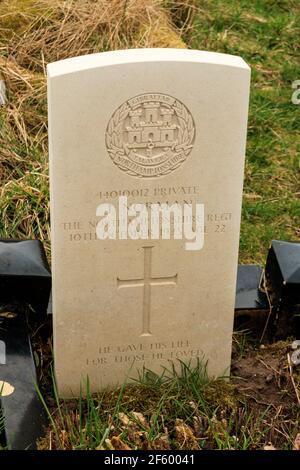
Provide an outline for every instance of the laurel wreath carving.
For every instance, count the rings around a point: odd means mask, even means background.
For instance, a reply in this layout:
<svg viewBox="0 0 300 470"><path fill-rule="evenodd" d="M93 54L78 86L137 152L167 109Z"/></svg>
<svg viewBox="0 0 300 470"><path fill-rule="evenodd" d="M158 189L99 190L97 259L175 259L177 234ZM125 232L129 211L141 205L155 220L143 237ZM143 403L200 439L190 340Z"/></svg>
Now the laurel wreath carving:
<svg viewBox="0 0 300 470"><path fill-rule="evenodd" d="M172 107L173 107L179 123L178 130L178 135L177 142L172 149L174 154L181 153L185 156L170 168L163 171L157 176L166 175L178 168L186 159L193 145L195 134L195 128L193 118L184 105L177 100L176 99ZM129 153L129 149L125 146L123 146L122 138L123 126L124 119L126 119L131 109L126 101L121 107L116 110L109 122L106 132L106 142L107 150L115 164L115 156L127 156ZM141 175L129 169L118 162L117 166L131 176L140 177L145 177Z"/></svg>

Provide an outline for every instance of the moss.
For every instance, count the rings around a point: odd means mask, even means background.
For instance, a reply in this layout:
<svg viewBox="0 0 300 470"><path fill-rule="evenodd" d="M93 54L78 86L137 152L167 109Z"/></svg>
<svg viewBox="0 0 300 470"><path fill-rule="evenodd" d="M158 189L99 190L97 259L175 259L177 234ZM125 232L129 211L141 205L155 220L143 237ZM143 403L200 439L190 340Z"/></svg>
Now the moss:
<svg viewBox="0 0 300 470"><path fill-rule="evenodd" d="M203 396L209 405L214 406L218 406L222 409L235 409L238 407L240 398L235 387L232 383L222 380L218 380L208 383L203 390Z"/></svg>

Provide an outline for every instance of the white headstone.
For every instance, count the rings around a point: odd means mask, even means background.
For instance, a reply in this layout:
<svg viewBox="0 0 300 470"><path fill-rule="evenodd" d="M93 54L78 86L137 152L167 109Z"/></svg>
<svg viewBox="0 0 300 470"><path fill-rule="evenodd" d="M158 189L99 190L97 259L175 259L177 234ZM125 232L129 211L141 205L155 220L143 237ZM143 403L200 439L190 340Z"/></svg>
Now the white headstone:
<svg viewBox="0 0 300 470"><path fill-rule="evenodd" d="M181 361L194 363L204 357L208 362L208 373L212 375L229 374L234 309L250 74L250 69L241 58L228 55L188 50L162 49L143 49L103 53L64 60L48 66L51 215L55 370L60 394L64 396L76 395L88 376L92 391L122 382L127 378L136 378L143 367L159 373L172 362L176 365ZM159 211L172 205L176 215L171 221L171 232L168 240L168 213L164 216L165 226L157 227ZM191 206L197 238L185 226L181 237L179 224L182 211L185 221L191 220ZM195 204L204 204L204 228L201 232L202 208L197 214ZM110 228L109 238L101 239ZM132 207L134 203L147 205ZM177 222L175 238L173 231Z"/></svg>

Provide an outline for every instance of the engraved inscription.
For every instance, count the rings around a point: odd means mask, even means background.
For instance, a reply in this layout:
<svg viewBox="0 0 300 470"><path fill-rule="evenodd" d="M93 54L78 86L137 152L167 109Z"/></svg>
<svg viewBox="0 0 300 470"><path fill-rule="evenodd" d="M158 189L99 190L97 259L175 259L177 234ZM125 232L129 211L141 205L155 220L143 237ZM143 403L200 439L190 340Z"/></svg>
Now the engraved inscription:
<svg viewBox="0 0 300 470"><path fill-rule="evenodd" d="M138 287L141 286L143 287L143 312L142 331L141 336L149 336L153 333L150 332L150 323L151 301L151 287L153 286L176 285L177 283L178 274L173 276L157 277L151 277L152 251L153 246L149 246L147 247L143 247L144 251L144 277L136 279L121 279L117 278L117 282L118 288Z"/></svg>
<svg viewBox="0 0 300 470"><path fill-rule="evenodd" d="M158 186L153 188L135 188L130 190L128 189L116 189L103 191L99 191L99 199L101 200L116 199L121 196L125 196L129 198L141 198L154 197L183 196L187 195L191 196L198 195L200 187L198 186L180 186L164 187Z"/></svg>
<svg viewBox="0 0 300 470"><path fill-rule="evenodd" d="M193 348L188 339L179 339L161 342L141 343L130 344L99 346L98 350L98 354L93 357L85 357L85 365L93 367L101 367L106 365L121 364L145 363L145 361L150 360L174 361L187 359L188 360L195 358L204 358L203 351L199 348L195 347Z"/></svg>
<svg viewBox="0 0 300 470"><path fill-rule="evenodd" d="M187 158L193 147L195 136L195 125L191 114L183 103L171 96L157 93L150 93L135 97L125 102L115 111L110 120L106 132L106 147L113 162L123 171L132 176L141 178L158 177L166 175L180 166Z"/></svg>
<svg viewBox="0 0 300 470"><path fill-rule="evenodd" d="M69 220L61 223L61 229L65 232L68 241L77 243L82 242L99 242L96 232L97 220L88 220L82 221ZM205 221L204 232L206 235L215 234L219 234L220 236L231 231L232 227L233 217L231 212L210 212L205 215ZM167 201L168 204L172 204L176 203L180 204L182 200L172 200ZM183 203L193 203L193 199L185 199ZM119 218L116 221L116 229L119 230ZM152 200L158 204L162 203L158 200ZM149 226L149 239L151 236L151 230ZM162 231L161 227L159 234L161 239ZM195 216L192 216L193 224L195 221ZM172 229L174 224L171 220L171 227ZM145 205L151 204L151 202L146 202ZM186 220L184 216L182 220Z"/></svg>

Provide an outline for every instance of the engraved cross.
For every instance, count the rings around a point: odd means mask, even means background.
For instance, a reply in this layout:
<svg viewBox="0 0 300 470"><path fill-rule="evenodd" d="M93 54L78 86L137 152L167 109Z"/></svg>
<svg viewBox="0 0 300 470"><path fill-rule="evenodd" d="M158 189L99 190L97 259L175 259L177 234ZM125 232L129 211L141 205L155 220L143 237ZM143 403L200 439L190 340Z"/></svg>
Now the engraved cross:
<svg viewBox="0 0 300 470"><path fill-rule="evenodd" d="M117 278L117 282L118 288L143 287L143 313L142 332L141 336L149 336L152 334L150 330L150 323L151 301L151 287L153 286L176 285L177 283L178 274L173 276L157 277L151 277L152 254L152 250L153 246L149 246L147 247L143 247L144 251L144 274L143 278L133 279L121 279Z"/></svg>

